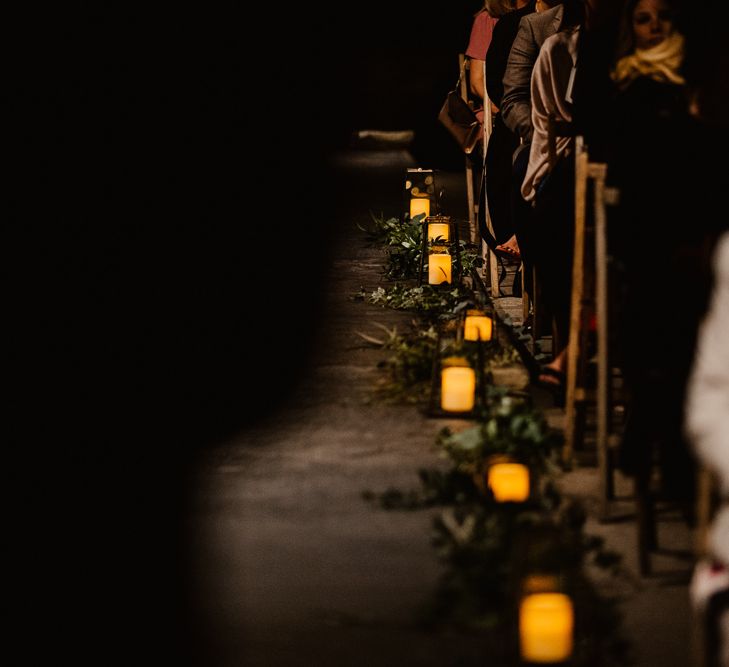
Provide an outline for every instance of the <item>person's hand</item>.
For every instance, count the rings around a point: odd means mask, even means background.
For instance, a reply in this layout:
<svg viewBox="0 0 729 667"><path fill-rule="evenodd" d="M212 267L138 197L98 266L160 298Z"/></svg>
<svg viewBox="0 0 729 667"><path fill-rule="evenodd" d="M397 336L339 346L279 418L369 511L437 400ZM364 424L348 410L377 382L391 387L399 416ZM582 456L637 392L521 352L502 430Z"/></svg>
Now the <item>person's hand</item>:
<svg viewBox="0 0 729 667"><path fill-rule="evenodd" d="M490 104L491 111L493 114L497 114L499 112L499 108L492 102Z"/></svg>

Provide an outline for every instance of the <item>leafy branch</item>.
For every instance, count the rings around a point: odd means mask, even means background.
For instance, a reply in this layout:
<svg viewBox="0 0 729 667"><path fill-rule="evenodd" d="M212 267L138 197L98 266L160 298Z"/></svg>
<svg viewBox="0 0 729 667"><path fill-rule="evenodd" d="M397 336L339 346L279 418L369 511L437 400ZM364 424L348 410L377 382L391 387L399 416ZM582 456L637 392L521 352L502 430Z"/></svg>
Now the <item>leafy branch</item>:
<svg viewBox="0 0 729 667"><path fill-rule="evenodd" d="M421 614L421 621L430 628L443 627L476 632L488 642L491 663L506 666L521 664L515 635L517 604L524 581L532 575L555 577L571 597L576 610L575 643L570 663L574 667L616 667L631 664L630 648L623 638L616 596L601 595L590 576L590 567L613 577L627 576L619 554L605 547L604 539L584 533L586 515L580 500L562 495L557 481L562 471L558 455L559 437L528 397L491 384L485 388L485 402L477 410L474 426L456 432L444 427L435 439L447 467L418 469L419 487L408 489L389 488L382 492L365 491L362 497L386 510L429 510L432 514L432 543L443 568L436 590ZM507 363L519 357L513 347L505 350L498 340L479 355L459 338L453 342L443 337L459 320L460 313L477 299L468 285L431 286L396 283L387 289L381 287L369 293L362 288L355 298L379 306L416 312L421 326L405 333L377 324L382 334L357 333L362 339L392 353L379 365L388 372L380 387L384 394L415 402L423 399L432 379L434 355L443 353L443 342L474 363ZM422 243L421 216L407 222L373 215L373 226L366 230L371 241L385 245L387 256L386 278L408 282L419 274ZM487 472L491 457L510 457L529 467L532 486L527 501L498 503L487 485ZM459 240L462 275L467 276L482 262L476 246Z"/></svg>

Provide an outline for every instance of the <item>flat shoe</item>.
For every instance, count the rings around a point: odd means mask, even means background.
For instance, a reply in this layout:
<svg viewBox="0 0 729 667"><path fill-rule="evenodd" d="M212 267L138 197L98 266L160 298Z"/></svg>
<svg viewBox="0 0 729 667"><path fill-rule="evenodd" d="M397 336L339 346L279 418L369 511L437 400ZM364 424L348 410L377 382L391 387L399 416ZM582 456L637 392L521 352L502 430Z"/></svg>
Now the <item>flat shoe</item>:
<svg viewBox="0 0 729 667"><path fill-rule="evenodd" d="M534 383L540 387L550 392L553 396L557 405L563 406L565 400L566 374L551 367L541 366L534 379ZM548 376L556 379L557 382L546 380L541 376Z"/></svg>
<svg viewBox="0 0 729 667"><path fill-rule="evenodd" d="M514 250L509 247L501 245L495 246L494 252L503 256L519 261L521 260L521 256L519 252Z"/></svg>

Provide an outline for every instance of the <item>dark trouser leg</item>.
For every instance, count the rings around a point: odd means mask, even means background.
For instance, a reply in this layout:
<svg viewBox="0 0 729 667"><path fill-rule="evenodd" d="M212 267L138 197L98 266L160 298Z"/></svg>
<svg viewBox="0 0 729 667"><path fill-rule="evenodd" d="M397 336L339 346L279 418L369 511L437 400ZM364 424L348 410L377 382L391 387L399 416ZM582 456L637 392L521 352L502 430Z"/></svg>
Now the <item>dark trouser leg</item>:
<svg viewBox="0 0 729 667"><path fill-rule="evenodd" d="M569 156L559 161L542 188L538 192L536 205L530 218L531 230L527 235L531 242L530 250L542 292L542 296L547 307L553 315L557 337L563 347L568 339L571 302L572 266L574 250L574 162Z"/></svg>
<svg viewBox="0 0 729 667"><path fill-rule="evenodd" d="M494 235L498 243L505 243L515 232L511 210L512 161L514 152L518 146L518 139L503 123L500 114L496 114L493 120L493 130L488 142L486 157L486 190L489 213L494 231Z"/></svg>
<svg viewBox="0 0 729 667"><path fill-rule="evenodd" d="M521 187L528 164L529 152L529 146L525 145L521 148L513 161L510 188L510 197L511 219L519 247L522 260L525 279L525 288L530 299L534 299L531 276L534 265L533 259L534 227L532 219L534 214L531 204L525 201L521 195Z"/></svg>

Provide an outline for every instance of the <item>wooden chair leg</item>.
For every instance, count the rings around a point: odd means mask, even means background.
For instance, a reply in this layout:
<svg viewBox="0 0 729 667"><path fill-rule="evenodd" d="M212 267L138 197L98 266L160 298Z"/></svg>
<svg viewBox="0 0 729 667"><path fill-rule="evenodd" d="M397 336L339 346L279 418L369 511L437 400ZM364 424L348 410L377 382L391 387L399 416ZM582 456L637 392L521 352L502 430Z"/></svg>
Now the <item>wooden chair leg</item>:
<svg viewBox="0 0 729 667"><path fill-rule="evenodd" d="M606 453L607 455L607 468L604 481L605 487L605 497L607 501L616 500L615 487L615 479L614 472L616 467L612 448L608 448ZM607 507L603 510L603 517L607 517L609 511Z"/></svg>
<svg viewBox="0 0 729 667"><path fill-rule="evenodd" d="M525 325L529 318L531 305L528 293L527 294L526 285L528 278L525 274L524 264L522 262L521 267L521 289L522 311L522 321ZM532 323L532 335L534 335L533 321Z"/></svg>
<svg viewBox="0 0 729 667"><path fill-rule="evenodd" d="M652 573L651 552L657 548L657 532L654 501L651 489L651 467L650 462L647 458L639 467L635 476L635 493L637 526L639 571L642 576L648 576Z"/></svg>
<svg viewBox="0 0 729 667"><path fill-rule="evenodd" d="M597 329L597 376L596 399L597 424L596 441L599 475L599 513L602 518L606 518L609 512L608 501L615 495L612 486L612 471L609 458L608 441L611 379L608 355L608 321L607 246L605 194L606 163L591 164L590 175L594 179L595 259L595 305Z"/></svg>
<svg viewBox="0 0 729 667"><path fill-rule="evenodd" d="M487 282L489 286L491 295L494 299L502 296L500 286L499 264L498 259L486 243L482 241L482 251L485 265L488 277Z"/></svg>
<svg viewBox="0 0 729 667"><path fill-rule="evenodd" d="M694 543L694 549L696 557L700 558L706 555L707 551L707 540L708 530L713 512L712 494L715 483L713 475L705 466L699 465L697 472L696 515L696 523Z"/></svg>
<svg viewBox="0 0 729 667"><path fill-rule="evenodd" d="M565 440L561 459L568 465L572 464L577 432L576 415L577 403L580 399L578 383L578 362L584 351L580 349L580 334L582 326L582 310L584 294L584 260L586 204L588 168L588 157L580 137L576 137L575 154L575 208L574 251L572 273L572 287L569 335L567 343L567 366L565 412Z"/></svg>
<svg viewBox="0 0 729 667"><path fill-rule="evenodd" d="M587 429L587 404L582 399L576 403L574 411L574 421L575 421L573 429L574 449L576 451L583 449L582 445L584 442Z"/></svg>

